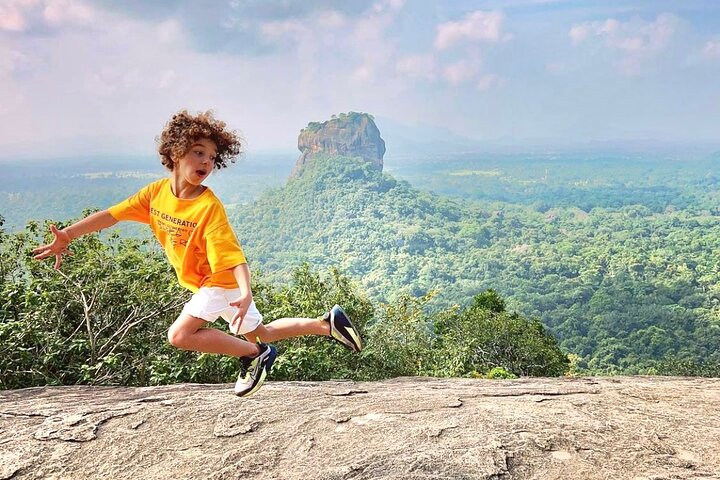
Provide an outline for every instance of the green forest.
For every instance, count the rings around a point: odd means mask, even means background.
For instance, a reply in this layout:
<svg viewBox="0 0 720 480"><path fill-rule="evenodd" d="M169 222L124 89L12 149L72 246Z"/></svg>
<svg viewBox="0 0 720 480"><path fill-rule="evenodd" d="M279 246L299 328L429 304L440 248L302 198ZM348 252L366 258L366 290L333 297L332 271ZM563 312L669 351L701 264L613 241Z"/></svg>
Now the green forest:
<svg viewBox="0 0 720 480"><path fill-rule="evenodd" d="M0 233L0 389L47 385L87 384L140 386L184 382L215 383L233 382L240 366L237 358L183 351L171 347L166 339L167 330L190 295L179 286L160 249L149 241L93 233L73 242L73 255L67 258L58 273L48 263L33 260L30 251L43 238L48 226L31 223L23 232ZM519 376L558 376L568 371L571 362L539 322L528 320L506 310L504 301L492 290L479 293L466 308L429 312L426 307L430 297L401 297L391 304L373 304L350 280L333 268L322 274L305 264L293 270L291 281L281 287L273 286L255 274L252 288L256 303L267 318L320 315L335 303L342 304L364 336L367 347L359 354L352 354L325 337L304 337L278 342L279 355L270 377L275 380L378 379L416 375L512 378ZM227 325L220 321L216 326L227 331Z"/></svg>
<svg viewBox="0 0 720 480"><path fill-rule="evenodd" d="M657 170L657 165L615 160L631 166L621 172L633 181L617 178L603 182L582 181L583 169L607 167L600 161L591 159L563 170L578 178L579 185L572 189L542 183L547 165L534 172L526 166L513 166L535 181L502 178L500 174L425 175L425 186L432 189L442 184L442 196L377 171L357 159L319 158L286 186L265 192L251 207L237 209L232 216L242 243L255 263L272 274L271 279L282 282L297 261L319 266L333 266L358 281L372 299L391 302L403 295L418 296L436 292L430 307L443 308L466 305L475 294L491 288L507 299L511 310L540 321L559 339L562 350L573 355L579 371L596 374L641 374L664 373L716 375L720 370L720 269L717 262L720 249L720 219L714 206L718 182L708 164L679 165L693 170L695 177L677 177L677 162L665 164L664 178L689 184L669 187L662 177L647 180L641 169ZM555 182L568 185L568 177ZM520 201L500 201L514 196Z"/></svg>
<svg viewBox="0 0 720 480"><path fill-rule="evenodd" d="M324 339L302 339L282 342L272 379L319 380L334 378L376 379L404 375L462 376L500 378L528 375L641 374L720 376L720 227L718 158L583 156L505 156L386 161L386 174L375 170L358 158L319 157L296 178L286 181L291 166L274 163L235 166L217 175L210 184L224 202L252 269L255 300L267 319L291 315L317 316L334 303L341 303L359 324L368 346L361 356L352 356ZM179 288L161 252L143 227L128 225L75 241L60 274L31 258L29 251L46 237L48 222L65 225L97 208L107 208L161 173L130 163L108 173L98 167L74 166L66 176L54 177L50 169L26 178L33 165L15 170L16 179L1 184L5 207L0 234L0 388L73 383L147 385L180 382L230 382L239 365L235 359L179 351L168 345L165 332L190 294Z"/></svg>

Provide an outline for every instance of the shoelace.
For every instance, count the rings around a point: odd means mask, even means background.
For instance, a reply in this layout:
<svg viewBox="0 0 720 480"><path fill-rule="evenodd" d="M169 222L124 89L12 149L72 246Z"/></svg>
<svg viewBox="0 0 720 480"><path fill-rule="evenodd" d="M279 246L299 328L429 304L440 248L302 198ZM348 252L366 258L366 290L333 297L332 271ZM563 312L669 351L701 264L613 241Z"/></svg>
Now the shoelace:
<svg viewBox="0 0 720 480"><path fill-rule="evenodd" d="M249 370L253 358L243 357L241 357L240 362L241 363L240 367L240 371L241 377L245 377L247 374Z"/></svg>

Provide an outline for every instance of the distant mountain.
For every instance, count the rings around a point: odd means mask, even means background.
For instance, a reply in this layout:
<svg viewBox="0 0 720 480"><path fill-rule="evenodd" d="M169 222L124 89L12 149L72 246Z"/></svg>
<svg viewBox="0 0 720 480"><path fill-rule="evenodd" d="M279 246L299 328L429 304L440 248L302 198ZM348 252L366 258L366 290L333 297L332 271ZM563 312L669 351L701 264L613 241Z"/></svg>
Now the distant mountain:
<svg viewBox="0 0 720 480"><path fill-rule="evenodd" d="M305 165L320 155L331 156L359 157L368 162L377 170L382 171L383 167L383 156L385 152L385 143L371 115L364 113L350 112L332 116L330 120L323 122L312 122L300 132L298 139L298 148L302 153L296 164L291 176L299 175Z"/></svg>

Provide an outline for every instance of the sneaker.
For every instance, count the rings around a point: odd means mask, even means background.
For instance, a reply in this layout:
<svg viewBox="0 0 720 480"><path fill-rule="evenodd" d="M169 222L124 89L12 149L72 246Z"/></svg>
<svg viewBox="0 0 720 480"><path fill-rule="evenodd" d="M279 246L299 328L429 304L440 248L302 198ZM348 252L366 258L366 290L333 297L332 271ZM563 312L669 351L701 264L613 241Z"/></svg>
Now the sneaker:
<svg viewBox="0 0 720 480"><path fill-rule="evenodd" d="M359 352L363 349L362 340L359 331L353 325L347 315L340 306L336 305L323 316L323 320L328 321L331 329L331 337L353 352Z"/></svg>
<svg viewBox="0 0 720 480"><path fill-rule="evenodd" d="M274 346L258 343L260 351L259 355L255 357L241 357L242 364L240 374L235 385L235 394L239 396L247 396L253 394L260 388L271 369L276 356L276 350Z"/></svg>

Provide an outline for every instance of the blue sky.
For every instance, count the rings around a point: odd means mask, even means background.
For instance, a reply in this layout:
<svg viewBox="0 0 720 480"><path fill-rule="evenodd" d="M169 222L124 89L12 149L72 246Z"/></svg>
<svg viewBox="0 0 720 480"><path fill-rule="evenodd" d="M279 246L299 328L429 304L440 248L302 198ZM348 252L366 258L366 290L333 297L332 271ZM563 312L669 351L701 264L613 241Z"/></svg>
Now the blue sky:
<svg viewBox="0 0 720 480"><path fill-rule="evenodd" d="M466 0L284 1L239 0L221 1L0 0L0 157L151 153L164 122L178 109L211 110L243 134L251 151L294 151L299 130L311 121L322 121L339 112L360 111L375 114L379 124L434 125L488 145L573 145L596 142L720 143L720 2L711 0L643 1ZM386 138L390 154L393 138Z"/></svg>

